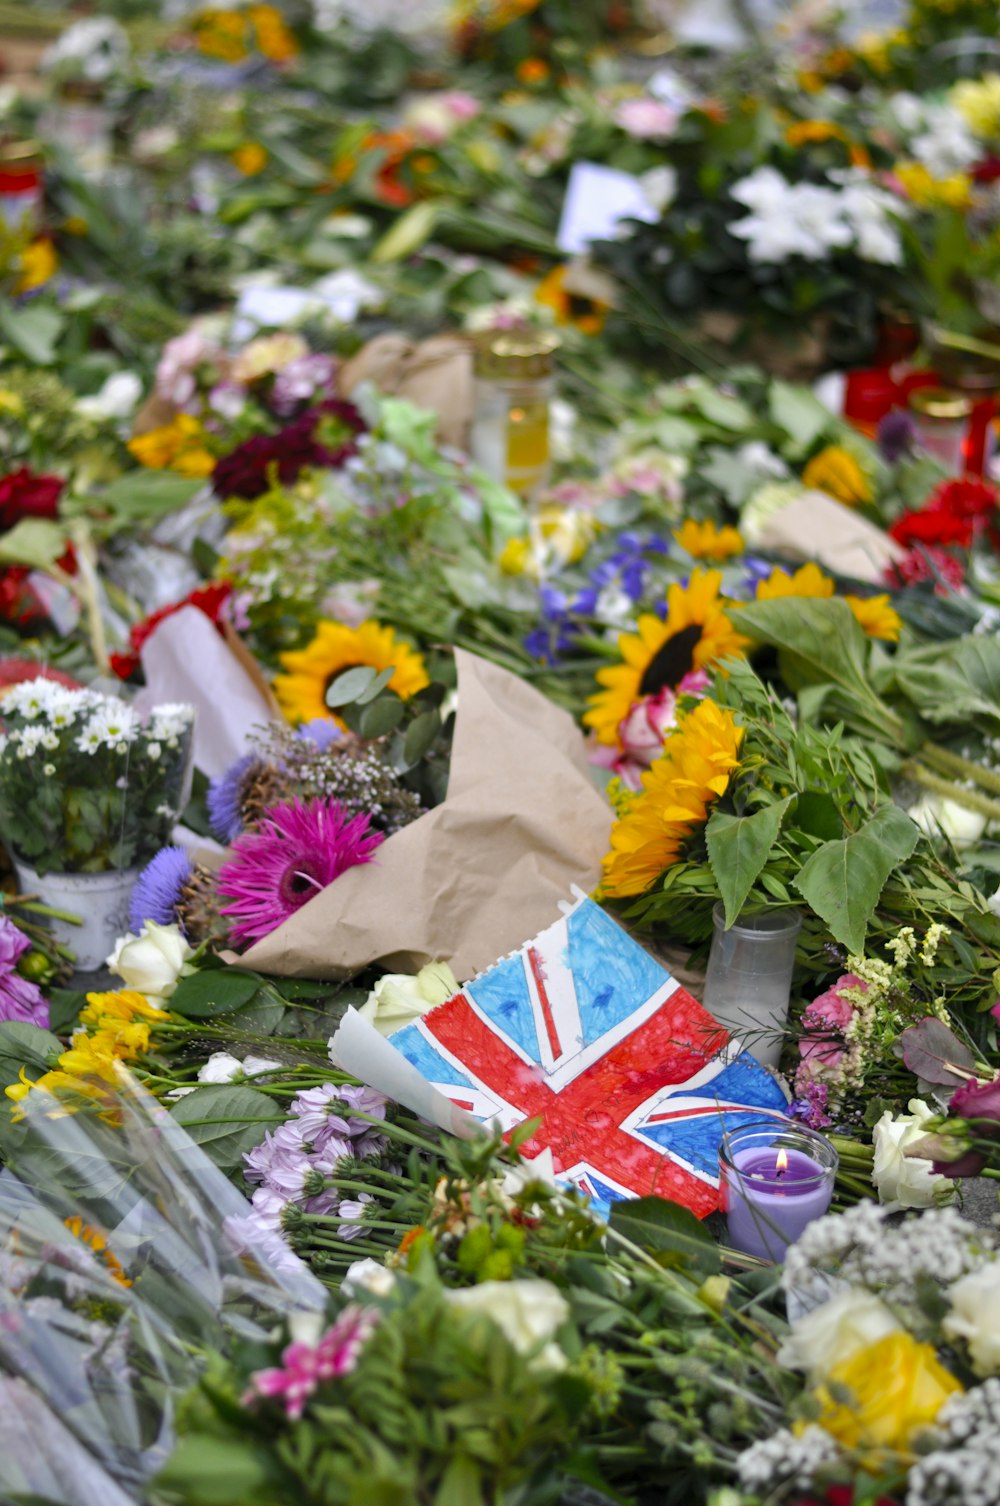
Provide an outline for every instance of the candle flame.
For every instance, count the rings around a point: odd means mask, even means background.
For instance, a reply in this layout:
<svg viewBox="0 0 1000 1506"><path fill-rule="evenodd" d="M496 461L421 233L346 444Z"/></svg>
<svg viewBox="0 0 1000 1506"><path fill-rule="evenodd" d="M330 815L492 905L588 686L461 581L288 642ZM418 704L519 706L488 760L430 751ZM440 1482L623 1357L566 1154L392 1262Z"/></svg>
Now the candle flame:
<svg viewBox="0 0 1000 1506"><path fill-rule="evenodd" d="M778 1151L776 1159L776 1174L779 1176L787 1170L788 1166L788 1156L786 1150L783 1148Z"/></svg>

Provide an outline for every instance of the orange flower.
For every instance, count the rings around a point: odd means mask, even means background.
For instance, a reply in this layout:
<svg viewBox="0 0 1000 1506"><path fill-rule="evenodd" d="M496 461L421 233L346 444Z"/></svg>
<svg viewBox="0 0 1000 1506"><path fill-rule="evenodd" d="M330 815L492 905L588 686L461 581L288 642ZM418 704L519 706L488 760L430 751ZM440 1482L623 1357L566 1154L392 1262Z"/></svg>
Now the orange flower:
<svg viewBox="0 0 1000 1506"><path fill-rule="evenodd" d="M521 61L516 68L516 75L521 82L528 85L535 85L544 82L549 76L551 71L549 66L542 58L530 57Z"/></svg>
<svg viewBox="0 0 1000 1506"><path fill-rule="evenodd" d="M843 128L832 122L815 119L796 122L785 130L785 142L792 147L798 147L811 143L821 143L830 140L847 141L847 135Z"/></svg>
<svg viewBox="0 0 1000 1506"><path fill-rule="evenodd" d="M257 143L249 142L244 144L231 153L231 159L239 171L246 176L255 176L262 171L268 160L268 153L264 147Z"/></svg>

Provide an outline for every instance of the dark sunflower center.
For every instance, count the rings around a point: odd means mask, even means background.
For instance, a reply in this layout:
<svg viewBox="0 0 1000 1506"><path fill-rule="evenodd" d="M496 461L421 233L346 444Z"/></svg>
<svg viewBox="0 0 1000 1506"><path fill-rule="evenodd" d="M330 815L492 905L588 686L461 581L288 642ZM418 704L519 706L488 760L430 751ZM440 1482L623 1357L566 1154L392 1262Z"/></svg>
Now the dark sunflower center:
<svg viewBox="0 0 1000 1506"><path fill-rule="evenodd" d="M666 640L646 667L639 685L640 696L657 695L663 688L675 688L682 678L694 668L694 651L702 636L702 627L698 624L693 624L681 630Z"/></svg>
<svg viewBox="0 0 1000 1506"><path fill-rule="evenodd" d="M282 901L290 907L297 907L303 904L323 887L322 882L310 872L307 864L299 860L294 866L290 865L282 875L279 887Z"/></svg>

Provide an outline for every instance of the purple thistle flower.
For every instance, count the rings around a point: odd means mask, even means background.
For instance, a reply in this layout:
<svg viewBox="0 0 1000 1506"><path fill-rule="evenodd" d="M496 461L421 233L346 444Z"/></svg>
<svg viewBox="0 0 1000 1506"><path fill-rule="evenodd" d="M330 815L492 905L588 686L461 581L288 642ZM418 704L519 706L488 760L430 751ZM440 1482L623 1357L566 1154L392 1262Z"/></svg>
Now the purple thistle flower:
<svg viewBox="0 0 1000 1506"><path fill-rule="evenodd" d="M130 904L130 924L133 931L139 933L148 919L160 925L169 925L178 922L178 908L184 887L190 878L193 870L188 854L181 846L166 846L157 853L140 874L133 889Z"/></svg>
<svg viewBox="0 0 1000 1506"><path fill-rule="evenodd" d="M320 1384L336 1379L354 1369L366 1341L377 1324L379 1315L376 1311L352 1304L345 1308L336 1321L321 1337L315 1346L300 1342L288 1345L281 1354L281 1366L252 1373L250 1388L243 1398L243 1405L248 1405L260 1397L283 1400L286 1415L293 1420L300 1417L308 1400Z"/></svg>
<svg viewBox="0 0 1000 1506"><path fill-rule="evenodd" d="M242 835L234 842L232 857L218 872L218 893L230 902L220 907L220 913L230 918L231 936L236 943L252 943L269 934L349 868L371 860L384 835L372 828L365 813L349 819L342 805L330 798L305 802L295 799L273 807L256 831Z"/></svg>
<svg viewBox="0 0 1000 1506"><path fill-rule="evenodd" d="M32 946L31 940L5 915L0 914L0 1022L17 1021L47 1028L49 1024L49 1005L37 984L22 976L16 970L18 961Z"/></svg>
<svg viewBox="0 0 1000 1506"><path fill-rule="evenodd" d="M206 795L206 805L213 832L220 842L230 845L243 832L242 805L243 793L248 772L262 762L256 754L248 753L231 765L224 774L217 776L210 781Z"/></svg>
<svg viewBox="0 0 1000 1506"><path fill-rule="evenodd" d="M879 421L876 433L877 444L883 458L890 464L895 463L912 450L916 436L916 425L911 415L903 409L893 409Z"/></svg>

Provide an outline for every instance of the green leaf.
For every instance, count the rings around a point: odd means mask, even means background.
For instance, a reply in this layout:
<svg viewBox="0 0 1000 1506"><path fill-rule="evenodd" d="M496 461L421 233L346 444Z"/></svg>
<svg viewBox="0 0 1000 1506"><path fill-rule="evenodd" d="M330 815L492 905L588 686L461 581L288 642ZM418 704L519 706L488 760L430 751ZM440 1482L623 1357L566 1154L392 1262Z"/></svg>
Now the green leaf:
<svg viewBox="0 0 1000 1506"><path fill-rule="evenodd" d="M895 868L912 854L919 837L918 828L900 808L891 804L883 807L857 832L845 839L826 843L806 861L793 884L811 908L828 926L835 940L856 955L863 951L867 927L888 878Z"/></svg>
<svg viewBox="0 0 1000 1506"><path fill-rule="evenodd" d="M725 907L725 918L727 929L736 921L750 891L766 864L779 832L785 813L795 797L789 796L748 816L734 816L717 809L713 811L706 828L706 837L709 861Z"/></svg>
<svg viewBox="0 0 1000 1506"><path fill-rule="evenodd" d="M238 1084L202 1085L172 1105L170 1113L218 1167L227 1171L239 1168L245 1153L263 1141L266 1132L284 1121L282 1109L270 1097L247 1086Z"/></svg>
<svg viewBox="0 0 1000 1506"><path fill-rule="evenodd" d="M138 470L118 478L103 490L100 497L101 504L111 510L117 520L136 523L154 520L179 510L189 502L205 484L203 480L184 476L165 471ZM94 504L89 500L88 509Z"/></svg>
<svg viewBox="0 0 1000 1506"><path fill-rule="evenodd" d="M0 538L0 561L7 564L19 565L44 571L49 570L67 550L67 539L63 528L54 521L38 518L24 518Z"/></svg>
<svg viewBox="0 0 1000 1506"><path fill-rule="evenodd" d="M434 1506L482 1506L483 1501L481 1472L479 1466L470 1458L459 1455L450 1460L434 1498Z"/></svg>
<svg viewBox="0 0 1000 1506"><path fill-rule="evenodd" d="M435 710L420 714L410 725L406 733L403 752L406 763L410 768L416 765L426 754L441 731L441 721L439 713Z"/></svg>
<svg viewBox="0 0 1000 1506"><path fill-rule="evenodd" d="M18 1082L21 1066L25 1067L29 1077L34 1078L51 1069L64 1048L58 1037L49 1031L24 1022L11 1021L0 1023L0 1088Z"/></svg>
<svg viewBox="0 0 1000 1506"><path fill-rule="evenodd" d="M799 831L824 841L837 840L843 835L843 825L836 802L830 795L820 791L810 791L799 795L793 817L793 825Z"/></svg>
<svg viewBox="0 0 1000 1506"><path fill-rule="evenodd" d="M393 224L371 252L370 258L373 263L380 264L402 259L413 254L431 237L439 216L439 205L433 200L422 200L411 207Z"/></svg>
<svg viewBox="0 0 1000 1506"><path fill-rule="evenodd" d="M716 1273L721 1267L719 1245L690 1210L677 1203L656 1197L644 1197L612 1203L610 1229L654 1255L673 1254L679 1264L689 1266L707 1274Z"/></svg>
<svg viewBox="0 0 1000 1506"><path fill-rule="evenodd" d="M874 691L868 676L869 641L846 603L839 599L808 599L793 597L751 603L732 612L735 625L761 643L770 645L780 650L782 675L793 690L827 684L841 693L837 704L838 715L850 712L855 723L861 722L865 730L874 730L891 738L902 735L898 718Z"/></svg>
<svg viewBox="0 0 1000 1506"><path fill-rule="evenodd" d="M332 708L338 708L355 702L372 683L376 677L376 672L372 666L357 666L343 672L332 681L326 692L326 704Z"/></svg>
<svg viewBox="0 0 1000 1506"><path fill-rule="evenodd" d="M391 665L375 675L363 692L355 697L356 704L365 705L374 700L377 695L386 687L395 673L395 666Z"/></svg>
<svg viewBox="0 0 1000 1506"><path fill-rule="evenodd" d="M212 968L201 970L181 980L170 1000L170 1010L189 1018L211 1018L217 1015L230 1013L246 1005L259 989L262 981L258 975L227 968Z"/></svg>
<svg viewBox="0 0 1000 1506"><path fill-rule="evenodd" d="M797 452L801 454L811 447L832 424L832 417L829 411L813 394L810 389L778 380L771 383L769 394L769 408L772 419L791 439Z"/></svg>
<svg viewBox="0 0 1000 1506"><path fill-rule="evenodd" d="M86 1003L86 991L58 988L48 988L47 993L49 1000L49 1025L55 1034L68 1035L76 1025L79 1013Z"/></svg>
<svg viewBox="0 0 1000 1506"><path fill-rule="evenodd" d="M359 732L364 739L374 739L385 735L394 730L400 724L405 714L405 705L397 696L383 698L364 707L359 720Z"/></svg>
<svg viewBox="0 0 1000 1506"><path fill-rule="evenodd" d="M56 310L41 303L22 308L14 308L7 299L0 297L0 332L23 357L36 365L49 365L54 361L58 341L66 325L66 318Z"/></svg>
<svg viewBox="0 0 1000 1506"><path fill-rule="evenodd" d="M249 1438L234 1440L195 1434L181 1438L156 1481L169 1491L177 1491L182 1499L194 1506L230 1506L236 1501L247 1503L263 1501L270 1471L266 1446L260 1445L262 1457L256 1454L257 1445Z"/></svg>

